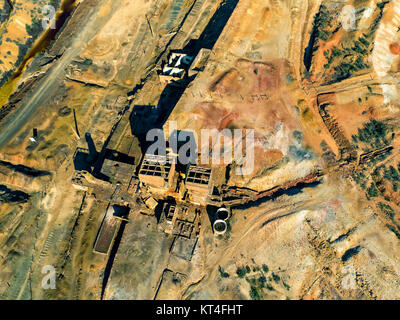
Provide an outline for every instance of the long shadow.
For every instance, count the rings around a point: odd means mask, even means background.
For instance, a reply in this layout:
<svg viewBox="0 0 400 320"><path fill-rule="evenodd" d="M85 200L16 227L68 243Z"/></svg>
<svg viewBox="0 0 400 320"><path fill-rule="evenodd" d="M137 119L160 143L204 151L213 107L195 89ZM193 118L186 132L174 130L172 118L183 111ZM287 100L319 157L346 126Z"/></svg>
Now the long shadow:
<svg viewBox="0 0 400 320"><path fill-rule="evenodd" d="M115 174L115 170L122 164L128 164L132 166L135 164L135 157L129 155L118 151L106 148L105 151L95 164L96 168L89 172L96 178L107 182L111 182L110 177ZM77 153L76 160L77 164L84 168L81 163L78 162L79 158L78 159L79 153ZM106 160L110 160L111 162L106 163ZM82 163L85 165L85 162Z"/></svg>
<svg viewBox="0 0 400 320"><path fill-rule="evenodd" d="M165 214L163 210L165 203L173 203L176 201L172 198L171 200L171 197L168 197L168 200L166 201L163 200L159 202L155 209L155 214L154 214L156 218L158 224L159 222L160 224L161 217L164 213Z"/></svg>
<svg viewBox="0 0 400 320"><path fill-rule="evenodd" d="M135 158L124 153L118 151L112 150L107 148L106 150L105 157L103 158L117 162L128 164L134 164L135 160Z"/></svg>
<svg viewBox="0 0 400 320"><path fill-rule="evenodd" d="M121 120L124 114L129 110L129 106L127 106L122 112L121 116L118 121L114 124L107 138L103 144L102 148L100 152L98 152L97 159L94 164L93 171L92 173L94 177L101 179L102 179L106 178L100 172L103 165L106 154L108 149L107 147L115 131L120 123Z"/></svg>
<svg viewBox="0 0 400 320"><path fill-rule="evenodd" d="M135 105L130 116L130 121L131 131L139 140L140 147L143 153L145 153L151 142L146 141L147 132L153 129L162 129L173 110L181 98L187 86L195 77L195 76L182 79L180 83L171 83L166 86L162 93L157 106L145 105Z"/></svg>
<svg viewBox="0 0 400 320"><path fill-rule="evenodd" d="M129 118L132 136L133 135L140 137L147 134L147 132L154 128L162 128L162 124L159 123L160 111L158 106L150 105L134 105L131 113Z"/></svg>
<svg viewBox="0 0 400 320"><path fill-rule="evenodd" d="M344 262L348 261L351 257L358 254L362 248L362 246L356 246L356 247L348 249L343 255L341 258L342 261Z"/></svg>
<svg viewBox="0 0 400 320"><path fill-rule="evenodd" d="M77 121L75 109L73 109L74 121L76 132L78 136L79 138L80 136L80 135Z"/></svg>
<svg viewBox="0 0 400 320"><path fill-rule="evenodd" d="M144 106L135 106L130 118L132 133L138 137L139 139L142 151L147 150L148 144L145 140L146 134L148 131L154 128L162 128L185 91L188 86L196 77L196 74L191 77L187 77L183 79L178 83L171 83L166 86L163 91L160 99L155 109L158 114L155 121L152 117L149 120L145 115L139 116L135 112L135 108L139 108ZM231 16L237 5L239 0L226 0L216 11L198 39L192 39L185 47L182 52L192 56L197 56L201 48L212 49L220 36L224 28ZM136 92L136 88L131 92Z"/></svg>
<svg viewBox="0 0 400 320"><path fill-rule="evenodd" d="M15 165L9 162L0 160L0 165L16 171L25 175L32 177L39 177L51 175L51 172L47 171L38 170L33 168L22 165L21 164Z"/></svg>
<svg viewBox="0 0 400 320"><path fill-rule="evenodd" d="M217 220L217 216L216 213L218 209L216 206L211 205L207 205L206 207L206 211L210 222L211 228L213 229L214 222Z"/></svg>
<svg viewBox="0 0 400 320"><path fill-rule="evenodd" d="M303 62L305 67L307 71L309 71L311 67L313 53L314 51L314 46L316 39L316 38L318 31L317 27L314 26L311 33L308 45L305 49L304 53Z"/></svg>
<svg viewBox="0 0 400 320"><path fill-rule="evenodd" d="M87 161L89 154L87 150L87 149L80 148L76 150L73 161L75 170L80 171L85 170L83 171L92 172L92 168L90 164Z"/></svg>
<svg viewBox="0 0 400 320"><path fill-rule="evenodd" d="M283 195L293 196L302 193L304 189L309 188L314 188L321 184L321 181L314 181L316 182L308 183L300 183L296 186L285 190L280 190L270 196L267 196L255 201L246 203L246 204L235 206L235 208L242 209L248 209L253 207L257 207L263 203L267 202L268 201L273 200Z"/></svg>
<svg viewBox="0 0 400 320"><path fill-rule="evenodd" d="M128 95L127 93L128 97L130 97L136 95L139 90L143 88L144 85L141 83L139 84L138 84L134 87L132 91L128 92Z"/></svg>
<svg viewBox="0 0 400 320"><path fill-rule="evenodd" d="M192 39L185 48L185 50L192 55L197 55L201 48L204 48L212 50L213 49L223 30L229 20L235 9L239 1L240 0L227 0L221 4L214 14L198 39Z"/></svg>
<svg viewBox="0 0 400 320"><path fill-rule="evenodd" d="M30 195L22 191L18 190L12 190L7 187L4 185L0 185L0 203L3 201L7 203L23 203L27 202L30 197Z"/></svg>
<svg viewBox="0 0 400 320"><path fill-rule="evenodd" d="M122 221L113 245L104 273L104 276L102 285L101 296L101 300L103 300L104 295L105 291L111 272L114 260L118 250L123 234L125 227L127 223L126 221Z"/></svg>
<svg viewBox="0 0 400 320"><path fill-rule="evenodd" d="M146 136L149 131L153 129L161 129L163 124L159 122L160 115L160 111L157 106L147 105L135 105L130 115L129 122L130 120L131 133L138 138L139 142L139 147L141 148L141 152L144 154L147 149L152 142L148 142L146 139Z"/></svg>
<svg viewBox="0 0 400 320"><path fill-rule="evenodd" d="M158 120L161 126L164 125L167 120L175 107L181 98L187 87L195 78L197 76L192 76L184 79L185 83L181 85L178 85L174 83L169 84L164 88L157 106L160 111Z"/></svg>
<svg viewBox="0 0 400 320"><path fill-rule="evenodd" d="M197 56L201 48L204 48L212 50L236 7L239 0L226 0L216 11L198 39L191 40L188 44L182 51L192 56ZM185 78L179 86L174 83L168 84L163 91L157 107L160 109L160 118L159 120L162 125L166 122L174 108L181 98L188 85L196 78L196 74L191 77Z"/></svg>
<svg viewBox="0 0 400 320"><path fill-rule="evenodd" d="M316 49L315 48L315 44L319 30L318 31L318 26L316 23L319 19L321 15L321 12L322 6L320 6L318 11L314 18L313 22L313 26L308 44L304 51L303 63L307 71L309 71L312 63L312 59L313 53Z"/></svg>
<svg viewBox="0 0 400 320"><path fill-rule="evenodd" d="M98 154L93 140L90 133L86 132L88 133L85 133L85 139L88 145L89 154L87 158L87 162L89 163L93 163L97 160Z"/></svg>

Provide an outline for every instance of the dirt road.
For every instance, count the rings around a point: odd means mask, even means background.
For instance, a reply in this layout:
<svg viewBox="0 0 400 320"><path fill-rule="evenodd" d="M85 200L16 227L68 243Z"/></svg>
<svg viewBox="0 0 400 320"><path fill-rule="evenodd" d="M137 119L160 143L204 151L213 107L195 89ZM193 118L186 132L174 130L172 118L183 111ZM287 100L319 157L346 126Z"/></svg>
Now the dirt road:
<svg viewBox="0 0 400 320"><path fill-rule="evenodd" d="M90 39L97 34L99 28L107 21L107 17L98 18L98 13L104 1L97 3L97 6L91 9L91 19L86 20L86 23L75 37L72 46L68 48L60 58L54 62L54 65L49 69L48 73L37 86L37 90L19 106L15 112L3 126L3 127L0 131L0 148L9 142L29 120L39 106L43 105L52 92L60 82L65 73L66 68L85 48ZM114 1L113 6L118 5L119 1Z"/></svg>

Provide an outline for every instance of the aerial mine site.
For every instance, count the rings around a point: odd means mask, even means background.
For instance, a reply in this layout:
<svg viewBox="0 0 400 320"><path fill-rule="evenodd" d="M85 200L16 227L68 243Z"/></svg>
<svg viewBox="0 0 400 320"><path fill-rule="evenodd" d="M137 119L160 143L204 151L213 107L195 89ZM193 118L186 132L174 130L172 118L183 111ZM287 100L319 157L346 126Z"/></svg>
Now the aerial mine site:
<svg viewBox="0 0 400 320"><path fill-rule="evenodd" d="M400 0L0 0L0 300L399 300L400 296Z"/></svg>

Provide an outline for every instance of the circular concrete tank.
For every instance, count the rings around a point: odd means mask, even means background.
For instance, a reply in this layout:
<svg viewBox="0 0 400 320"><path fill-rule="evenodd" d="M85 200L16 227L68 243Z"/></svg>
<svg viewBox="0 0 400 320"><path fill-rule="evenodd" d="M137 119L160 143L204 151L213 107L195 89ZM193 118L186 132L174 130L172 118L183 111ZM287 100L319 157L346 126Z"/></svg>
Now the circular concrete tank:
<svg viewBox="0 0 400 320"><path fill-rule="evenodd" d="M223 220L216 220L213 225L214 231L217 234L221 234L221 235L225 233L227 229L227 225L225 221Z"/></svg>
<svg viewBox="0 0 400 320"><path fill-rule="evenodd" d="M217 218L218 220L222 220L226 221L230 218L230 214L231 215L229 210L225 208L221 208L217 210Z"/></svg>

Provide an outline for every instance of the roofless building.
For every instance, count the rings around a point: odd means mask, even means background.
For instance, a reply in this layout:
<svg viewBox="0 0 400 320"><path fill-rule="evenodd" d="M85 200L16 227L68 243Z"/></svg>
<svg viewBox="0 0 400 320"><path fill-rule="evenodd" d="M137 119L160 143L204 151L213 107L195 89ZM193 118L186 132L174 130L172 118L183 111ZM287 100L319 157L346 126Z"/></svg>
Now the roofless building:
<svg viewBox="0 0 400 320"><path fill-rule="evenodd" d="M176 155L172 154L162 155L158 155L146 154L143 160L139 173L139 180L144 183L151 188L155 189L161 192L165 192L173 187L174 178L176 170L175 168L176 164Z"/></svg>

